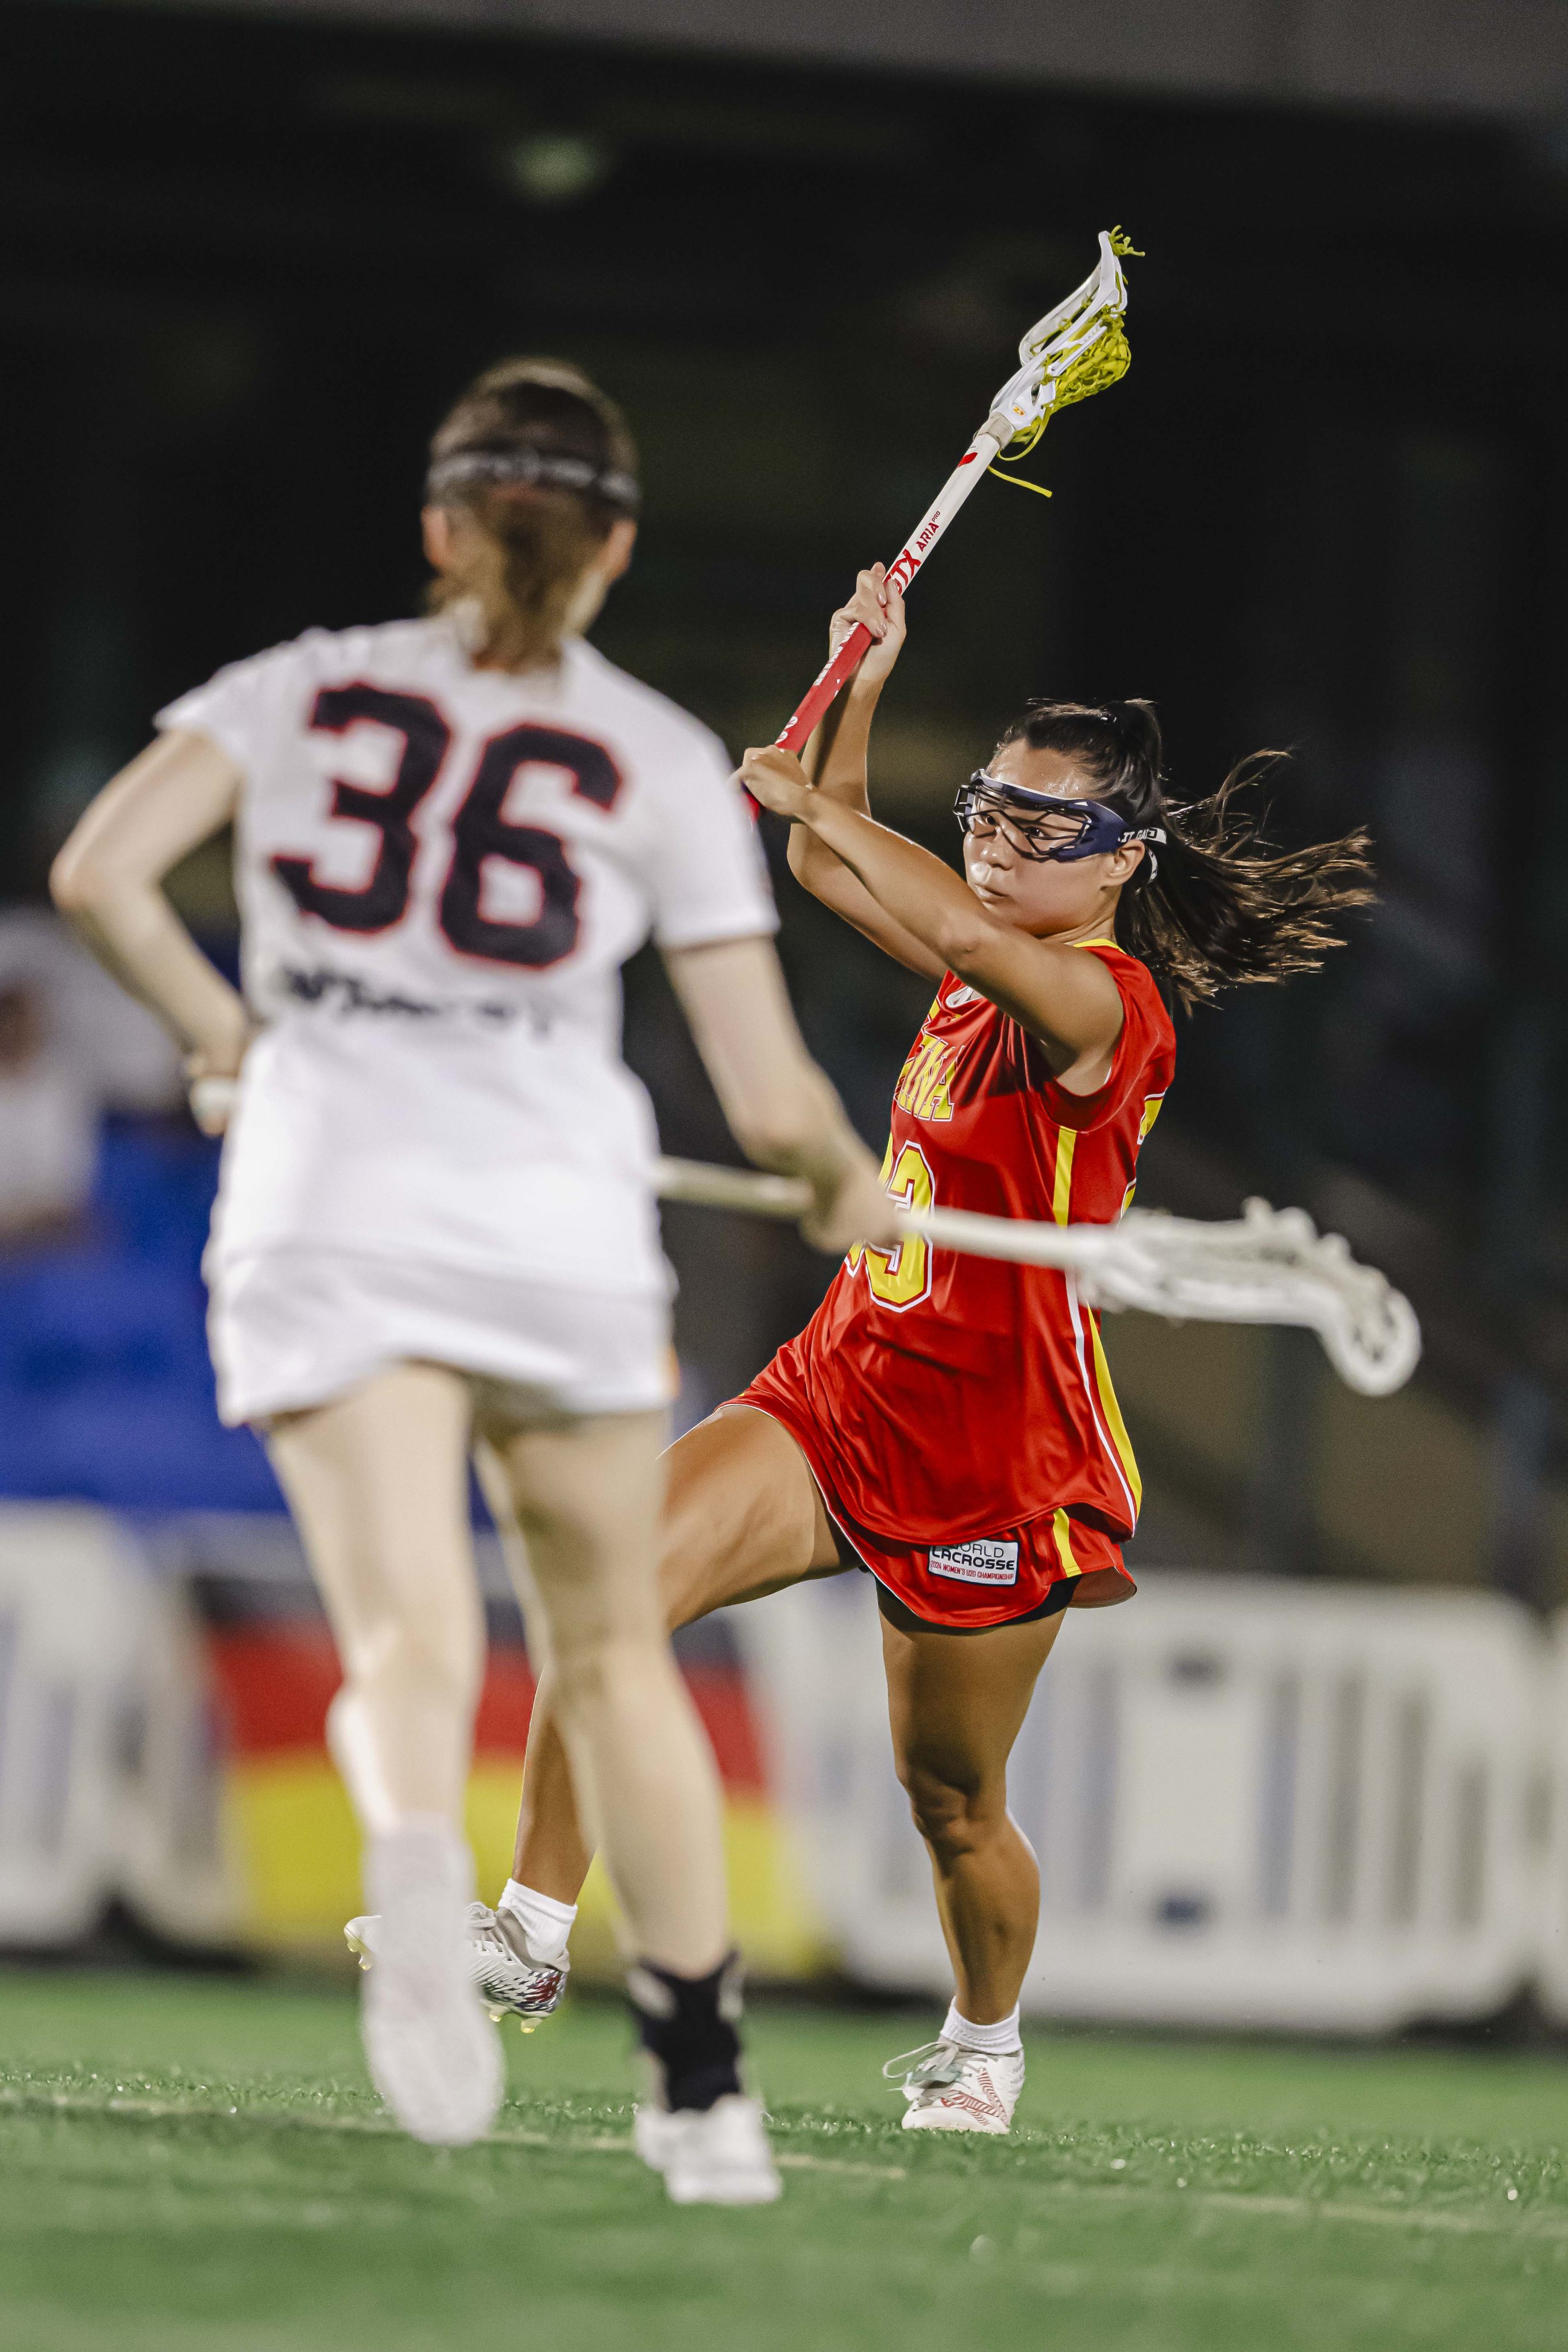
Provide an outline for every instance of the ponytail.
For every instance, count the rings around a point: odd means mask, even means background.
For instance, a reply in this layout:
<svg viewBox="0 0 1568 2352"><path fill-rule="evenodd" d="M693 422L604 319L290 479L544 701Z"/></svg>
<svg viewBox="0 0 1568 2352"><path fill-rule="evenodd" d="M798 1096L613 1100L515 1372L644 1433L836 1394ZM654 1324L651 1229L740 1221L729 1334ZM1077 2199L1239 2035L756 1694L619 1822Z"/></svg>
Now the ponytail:
<svg viewBox="0 0 1568 2352"><path fill-rule="evenodd" d="M1095 793L1135 828L1159 826L1167 837L1156 851L1149 849L1120 897L1116 922L1117 941L1148 966L1188 1010L1227 987L1276 982L1319 968L1330 950L1345 944L1334 919L1373 899L1368 835L1359 828L1333 841L1284 852L1268 841L1249 801L1287 754L1262 751L1239 762L1215 793L1197 803L1178 805L1165 800L1161 732L1152 705L1142 699L1096 705L1033 702L1001 739L1068 755L1093 778Z"/></svg>
<svg viewBox="0 0 1568 2352"><path fill-rule="evenodd" d="M501 362L482 373L455 404L432 437L427 499L462 513L473 526L456 541L454 565L432 584L430 608L478 607L478 632L487 650L506 667L525 668L551 659L559 649L580 580L618 518L637 511L637 450L619 410L588 378L564 362L518 358Z"/></svg>

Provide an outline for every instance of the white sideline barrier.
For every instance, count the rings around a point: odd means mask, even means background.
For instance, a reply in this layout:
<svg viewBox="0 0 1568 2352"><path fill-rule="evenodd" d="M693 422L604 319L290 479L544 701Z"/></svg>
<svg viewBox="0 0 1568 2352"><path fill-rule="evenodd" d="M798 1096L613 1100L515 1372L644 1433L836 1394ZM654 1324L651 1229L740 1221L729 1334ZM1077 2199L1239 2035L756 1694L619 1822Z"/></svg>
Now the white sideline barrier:
<svg viewBox="0 0 1568 2352"><path fill-rule="evenodd" d="M1043 1915L1025 2004L1035 2014L1377 2033L1418 2018L1484 2016L1533 1978L1552 2012L1568 2024L1568 1612L1549 1644L1523 1612L1496 1596L1300 1585L1156 1572L1129 1607L1068 1615L1015 1756L1010 1801L1042 1860ZM58 1507L0 1507L0 1949L69 1946L119 1897L170 1938L207 1944L232 1939L243 1913L221 1832L222 1773L195 1622L180 1577L153 1575L132 1537L108 1514ZM922 1851L891 1769L876 1607L868 1579L843 1576L729 1612L807 1892L853 1976L870 1986L944 1995L951 1981ZM1548 1843L1540 1801L1551 1780L1556 1798Z"/></svg>
<svg viewBox="0 0 1568 2352"><path fill-rule="evenodd" d="M220 1832L221 1768L194 1627L180 1589L151 1577L132 1541L108 1514L61 1506L0 1507L0 1949L67 1947L89 1932L113 1897L124 1898L149 1927L173 1939L217 1944L233 1935L239 1908Z"/></svg>
<svg viewBox="0 0 1568 2352"><path fill-rule="evenodd" d="M1542 1860L1532 1829L1547 1674L1542 1643L1526 1612L1496 1596L1378 1591L1155 1572L1131 1604L1068 1616L1013 1759L1011 1808L1041 1857L1041 1929L1023 2000L1033 2014L1382 2032L1417 2018L1486 2015L1533 1973L1542 1940ZM730 1617L762 1698L782 1789L801 1832L809 1882L852 1976L871 1986L945 1993L952 1982L924 1859L891 1769L874 1598L865 1579L846 1577L737 1610Z"/></svg>
<svg viewBox="0 0 1568 2352"><path fill-rule="evenodd" d="M1547 1672L1544 1733L1547 1756L1545 1790L1547 1820L1542 1931L1537 1980L1543 2009L1558 2023L1568 2027L1568 1609L1558 1612L1551 1627L1552 1646Z"/></svg>

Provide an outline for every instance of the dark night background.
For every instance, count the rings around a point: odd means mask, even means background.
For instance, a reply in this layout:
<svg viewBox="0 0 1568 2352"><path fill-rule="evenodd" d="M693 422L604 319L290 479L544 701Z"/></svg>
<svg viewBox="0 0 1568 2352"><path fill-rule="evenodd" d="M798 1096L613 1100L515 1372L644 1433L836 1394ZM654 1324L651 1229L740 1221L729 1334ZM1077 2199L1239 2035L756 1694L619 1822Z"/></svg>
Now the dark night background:
<svg viewBox="0 0 1568 2352"><path fill-rule="evenodd" d="M0 812L4 897L39 900L51 849L167 698L225 662L300 631L407 613L423 593L416 522L425 436L475 368L510 350L569 354L624 402L643 449L647 509L638 561L595 635L605 651L742 744L773 736L819 663L826 617L859 563L894 552L974 428L1025 326L1086 275L1101 226L1131 231L1129 377L1053 425L1027 470L1055 491L1049 507L986 483L914 593L910 651L884 709L872 778L881 814L952 853L951 793L1027 694L1154 696L1177 789L1197 795L1258 744L1293 748L1274 819L1288 838L1371 825L1384 898L1325 974L1183 1022L1178 1088L1147 1152L1142 1200L1223 1216L1250 1190L1303 1202L1410 1291L1427 1325L1428 1359L1413 1391L1381 1406L1347 1397L1304 1338L1117 1322L1108 1342L1150 1486L1142 1560L1497 1582L1542 1603L1568 1598L1568 1308L1563 1117L1568 782L1560 709L1568 569L1568 132L1551 112L1511 120L1095 89L1049 79L734 60L595 41L76 5L0 10L0 369L7 424L7 760ZM686 1213L669 1218L693 1395L725 1394L801 1321L828 1270L789 1236ZM927 994L781 878L786 961L806 1030L872 1141ZM628 1037L673 1149L728 1150L658 973L646 958L628 975ZM221 856L205 852L178 877L186 915L220 954L233 926Z"/></svg>

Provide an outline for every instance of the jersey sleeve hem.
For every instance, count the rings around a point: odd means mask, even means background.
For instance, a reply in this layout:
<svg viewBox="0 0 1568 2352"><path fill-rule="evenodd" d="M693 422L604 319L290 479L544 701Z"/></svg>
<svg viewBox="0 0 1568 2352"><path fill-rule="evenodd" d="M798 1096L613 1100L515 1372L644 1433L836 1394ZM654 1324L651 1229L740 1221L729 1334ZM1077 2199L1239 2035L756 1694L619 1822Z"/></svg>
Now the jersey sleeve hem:
<svg viewBox="0 0 1568 2352"><path fill-rule="evenodd" d="M1128 1092L1124 1078L1114 1064L1112 1076L1102 1088L1089 1096L1075 1095L1053 1080L1041 1091L1047 1114L1056 1125L1082 1132L1089 1131L1113 1119Z"/></svg>
<svg viewBox="0 0 1568 2352"><path fill-rule="evenodd" d="M656 926L653 936L659 950L677 950L720 944L751 937L773 938L780 927L777 910L760 907L725 918L710 918Z"/></svg>
<svg viewBox="0 0 1568 2352"><path fill-rule="evenodd" d="M1057 1125L1084 1132L1107 1123L1120 1112L1137 1078L1150 1059L1152 1042L1148 1034L1148 1024L1135 993L1135 982L1121 968L1130 964L1140 973L1143 968L1121 950L1114 949L1101 959L1116 983L1123 1006L1123 1019L1110 1073L1103 1086L1090 1094L1077 1095L1051 1077L1040 1090L1047 1115ZM1094 953L1099 943L1092 944L1086 950Z"/></svg>
<svg viewBox="0 0 1568 2352"><path fill-rule="evenodd" d="M244 772L248 768L251 754L244 728L225 725L222 720L199 710L185 711L180 700L155 712L152 724L160 736L177 732L204 737L216 746Z"/></svg>

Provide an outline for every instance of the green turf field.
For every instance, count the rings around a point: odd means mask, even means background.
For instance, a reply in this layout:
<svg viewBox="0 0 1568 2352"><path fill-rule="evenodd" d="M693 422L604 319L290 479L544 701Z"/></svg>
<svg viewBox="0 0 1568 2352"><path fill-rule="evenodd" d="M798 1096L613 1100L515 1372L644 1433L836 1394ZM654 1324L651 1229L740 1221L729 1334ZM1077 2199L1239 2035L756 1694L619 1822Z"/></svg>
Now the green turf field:
<svg viewBox="0 0 1568 2352"><path fill-rule="evenodd" d="M365 2083L347 1992L195 1977L0 1973L0 2347L20 2352L426 2352L426 2347L526 2347L544 2352L775 2352L894 2351L1282 2352L1284 2347L1543 2348L1568 2345L1568 2067L1554 2058L1164 2042L1130 2035L1035 2036L1019 2127L1012 2140L910 2140L877 2072L881 2059L934 2031L934 2020L758 2008L752 2038L788 2171L782 2207L738 2213L675 2210L626 2149L632 2074L625 2023L613 2007L579 2003L526 2040L509 2029L512 2094L493 2142L458 2154L426 2151L389 2130Z"/></svg>

